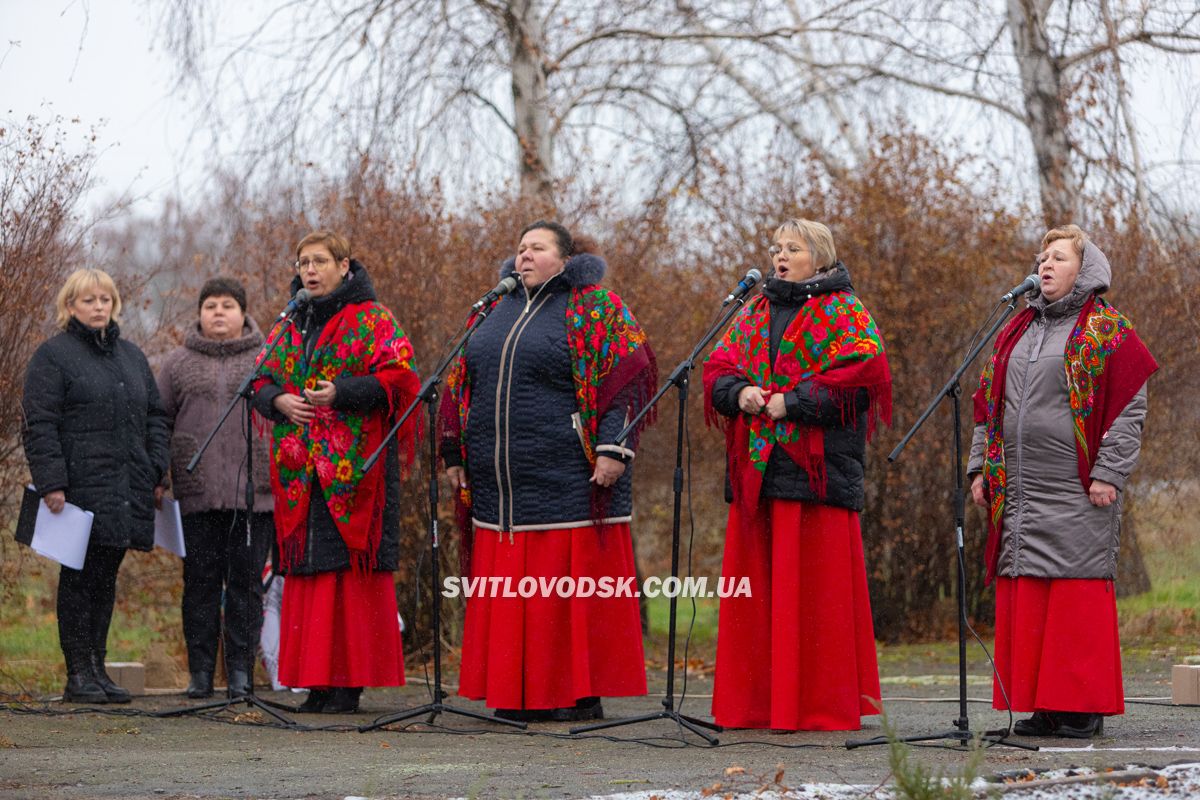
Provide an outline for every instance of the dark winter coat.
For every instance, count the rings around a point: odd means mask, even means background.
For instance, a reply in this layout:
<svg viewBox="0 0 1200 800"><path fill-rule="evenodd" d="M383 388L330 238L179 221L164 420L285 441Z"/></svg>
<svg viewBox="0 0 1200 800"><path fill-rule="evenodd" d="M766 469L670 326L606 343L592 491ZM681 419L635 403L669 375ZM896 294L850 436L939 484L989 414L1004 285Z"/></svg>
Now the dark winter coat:
<svg viewBox="0 0 1200 800"><path fill-rule="evenodd" d="M810 381L801 381L785 397L788 420L824 427L824 456L827 481L825 498L819 501L805 470L794 462L781 446L774 448L769 458L760 497L816 502L861 511L864 506L865 457L869 398L867 390L861 388L854 396L854 414L845 414L834 393ZM789 282L770 277L764 284L763 291L769 302L770 326L770 359L775 364L780 342L802 305L812 297L837 291L853 291L849 273L840 261L831 268L804 282ZM713 407L721 414L735 418L740 412L737 399L741 390L754 384L743 376L728 375L717 379L712 390ZM726 473L726 501L733 501L732 488Z"/></svg>
<svg viewBox="0 0 1200 800"><path fill-rule="evenodd" d="M317 481L313 481L309 509L307 539L303 559L290 567L289 574L306 575L348 569L350 565L349 553L325 502ZM365 267L353 259L346 280L332 292L311 302L300 314L298 320L306 354L311 355L325 325L347 305L379 301ZM375 570L392 571L398 569L400 512L400 466L396 438L391 436L383 461L376 469L386 468L385 493L382 528ZM339 378L333 382L337 390L333 408L337 410L364 415L384 412L389 405L386 393L377 379L369 376ZM272 382L256 391L254 404L259 413L274 421L286 421L285 417L273 407L273 400L284 391ZM293 295L302 287L297 277L290 288Z"/></svg>
<svg viewBox="0 0 1200 800"><path fill-rule="evenodd" d="M113 321L103 333L71 319L66 330L43 343L34 354L27 368L22 404L24 415L23 441L33 483L41 495L63 489L67 501L94 513L90 541L103 546L151 550L154 538L154 490L168 469L168 424L148 362L139 347L120 338L119 326Z"/></svg>
<svg viewBox="0 0 1200 800"><path fill-rule="evenodd" d="M172 424L171 455L171 485L182 514L245 508L245 440L242 408L236 408L220 429L192 473L187 473L186 466L220 418L240 382L251 370L264 338L255 321L247 316L242 335L231 340L214 340L203 336L197 323L188 332L183 345L169 354L159 372L157 384L163 406ZM255 495L254 512L272 511L268 442L265 436L252 432Z"/></svg>
<svg viewBox="0 0 1200 800"><path fill-rule="evenodd" d="M578 409L566 328L566 311L572 288L600 283L606 269L605 261L593 254L572 256L563 272L528 292L522 287L500 301L467 344L466 361L471 390L471 406L466 428L467 460L475 524L479 528L521 531L583 526L591 523L591 468L575 421ZM597 449L616 458L621 455L615 439L626 423L627 403L618 398L599 423ZM614 485L604 519L613 522L630 521L632 510L632 463ZM460 464L457 443L445 441L441 451L448 467ZM625 442L625 458L633 456L633 442ZM502 277L512 273L512 261L501 267Z"/></svg>

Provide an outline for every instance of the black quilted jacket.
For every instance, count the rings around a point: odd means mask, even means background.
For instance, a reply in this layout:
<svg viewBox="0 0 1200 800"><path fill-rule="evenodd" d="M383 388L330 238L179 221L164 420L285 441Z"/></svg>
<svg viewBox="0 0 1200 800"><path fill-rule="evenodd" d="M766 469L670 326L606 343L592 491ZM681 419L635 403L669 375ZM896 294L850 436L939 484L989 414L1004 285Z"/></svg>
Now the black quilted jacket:
<svg viewBox="0 0 1200 800"><path fill-rule="evenodd" d="M103 546L149 550L153 547L155 511L152 492L168 468L169 428L152 373L143 352L135 345L120 338L118 324L110 323L103 336L72 318L67 329L40 345L28 365L22 402L24 414L23 444L35 487L41 495L64 489L67 501L94 513L90 540Z"/></svg>
<svg viewBox="0 0 1200 800"><path fill-rule="evenodd" d="M588 524L591 519L591 469L573 419L578 411L564 319L571 288L599 283L607 265L597 256L584 254L571 257L562 273L526 294L523 287L503 298L469 341L466 355L471 391L471 406L466 430L468 475L472 490L473 514L477 526L503 530L532 530ZM632 511L631 463L611 491L604 520L627 521ZM628 403L619 398L599 424L599 446L612 445L625 423ZM448 467L461 461L457 442L443 441L441 451ZM510 262L501 269L503 276L512 272Z"/></svg>

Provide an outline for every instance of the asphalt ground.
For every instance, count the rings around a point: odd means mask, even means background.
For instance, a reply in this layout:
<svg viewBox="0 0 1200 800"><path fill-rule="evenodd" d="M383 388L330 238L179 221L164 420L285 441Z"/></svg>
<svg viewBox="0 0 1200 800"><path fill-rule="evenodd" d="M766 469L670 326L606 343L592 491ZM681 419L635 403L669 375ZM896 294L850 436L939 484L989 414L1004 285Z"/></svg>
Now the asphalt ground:
<svg viewBox="0 0 1200 800"><path fill-rule="evenodd" d="M430 702L430 689L419 672L401 689L367 689L357 715L287 714L296 727L275 727L273 719L241 703L226 711L172 718L149 716L155 711L198 705L179 694L139 698L130 705L97 711L55 702L11 703L0 710L0 798L268 798L420 797L579 798L627 793L714 790L715 796L816 783L873 786L889 781L889 749L885 745L846 749L847 739L868 739L883 733L880 717L867 717L860 733L777 733L741 730L721 732L715 748L669 720L645 722L585 735L570 735L567 723L538 723L525 733L447 713L427 725L425 717L365 734L356 729L384 715ZM1200 762L1200 708L1169 705L1169 665L1154 663L1126 673L1127 714L1107 719L1103 737L1086 742L1057 739L1015 739L1043 747L1035 752L997 744L985 748L978 771L985 776L1073 767L1103 768ZM938 735L952 730L958 710L957 671L924 672L919 664L890 664L882 672L885 710L898 735ZM988 676L975 673L968 678L968 721L973 733L1007 726L1008 715L991 709ZM911 758L935 772L954 774L968 764L969 752L948 738L915 746ZM603 700L608 719L656 712L662 708L664 673L654 670L649 697ZM709 675L690 675L683 713L707 719L712 685ZM295 705L304 695L261 691L263 700ZM450 696L448 702L456 707L485 712L481 704Z"/></svg>

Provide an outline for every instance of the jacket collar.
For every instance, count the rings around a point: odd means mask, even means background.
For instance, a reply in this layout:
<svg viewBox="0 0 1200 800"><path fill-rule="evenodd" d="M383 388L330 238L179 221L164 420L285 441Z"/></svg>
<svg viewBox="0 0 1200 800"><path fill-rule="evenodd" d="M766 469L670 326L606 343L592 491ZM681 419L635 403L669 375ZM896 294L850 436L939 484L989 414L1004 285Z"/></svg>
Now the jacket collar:
<svg viewBox="0 0 1200 800"><path fill-rule="evenodd" d="M184 346L188 349L203 355L218 358L230 356L260 347L265 340L255 320L251 316L246 316L241 336L227 340L216 340L205 337L201 332L199 321L190 329L185 337Z"/></svg>
<svg viewBox="0 0 1200 800"><path fill-rule="evenodd" d="M852 285L847 267L841 261L837 261L831 267L819 272L807 281L791 282L774 277L768 278L764 284L762 292L771 303L789 306L798 306L815 296L841 291L853 291Z"/></svg>
<svg viewBox="0 0 1200 800"><path fill-rule="evenodd" d="M598 284L606 273L607 265L603 258L594 254L585 253L572 256L565 264L562 272L548 280L544 285L547 290L554 291L558 289L577 288ZM502 263L499 273L501 279L513 274L515 267L515 258L510 258Z"/></svg>
<svg viewBox="0 0 1200 800"><path fill-rule="evenodd" d="M89 345L98 352L104 354L110 354L114 351L120 335L119 324L111 320L105 329L100 330L91 328L72 317L69 321L65 331Z"/></svg>

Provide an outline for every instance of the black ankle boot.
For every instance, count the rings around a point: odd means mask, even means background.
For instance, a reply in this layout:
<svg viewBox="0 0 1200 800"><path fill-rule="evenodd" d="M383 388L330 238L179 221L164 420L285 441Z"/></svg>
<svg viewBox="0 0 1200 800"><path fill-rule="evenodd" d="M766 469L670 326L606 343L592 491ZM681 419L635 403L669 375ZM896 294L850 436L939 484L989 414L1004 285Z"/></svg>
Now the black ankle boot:
<svg viewBox="0 0 1200 800"><path fill-rule="evenodd" d="M603 719L603 711L600 698L595 696L589 696L577 700L574 707L552 709L550 718L554 721L573 722Z"/></svg>
<svg viewBox="0 0 1200 800"><path fill-rule="evenodd" d="M213 684L213 675L212 671L192 671L190 675L189 683L186 692L187 697L194 699L202 699L211 697L214 693Z"/></svg>
<svg viewBox="0 0 1200 800"><path fill-rule="evenodd" d="M1037 711L1029 718L1017 721L1012 729L1015 734L1021 736L1052 736L1057 728L1057 721L1051 712Z"/></svg>
<svg viewBox="0 0 1200 800"><path fill-rule="evenodd" d="M129 691L112 681L105 669L106 650L100 649L92 650L93 673L97 682L107 697L109 703L130 703L132 698Z"/></svg>
<svg viewBox="0 0 1200 800"><path fill-rule="evenodd" d="M322 709L322 713L333 713L337 714L348 713L357 713L359 705L359 700L363 687L336 687L331 690L331 696Z"/></svg>
<svg viewBox="0 0 1200 800"><path fill-rule="evenodd" d="M332 695L332 689L309 689L309 693L306 699L296 710L300 713L318 713L322 712Z"/></svg>
<svg viewBox="0 0 1200 800"><path fill-rule="evenodd" d="M67 681L63 694L63 702L94 704L106 704L110 702L108 696L96 679L90 650L83 648L64 652L67 669Z"/></svg>
<svg viewBox="0 0 1200 800"><path fill-rule="evenodd" d="M237 668L233 668L228 670L227 683L227 694L230 699L239 699L247 696L252 693L252 682L251 673L244 669Z"/></svg>
<svg viewBox="0 0 1200 800"><path fill-rule="evenodd" d="M1058 723L1054 735L1060 737L1078 739L1090 739L1103 734L1103 715L1097 713L1077 712L1057 712L1055 716Z"/></svg>

